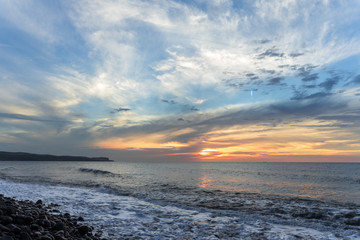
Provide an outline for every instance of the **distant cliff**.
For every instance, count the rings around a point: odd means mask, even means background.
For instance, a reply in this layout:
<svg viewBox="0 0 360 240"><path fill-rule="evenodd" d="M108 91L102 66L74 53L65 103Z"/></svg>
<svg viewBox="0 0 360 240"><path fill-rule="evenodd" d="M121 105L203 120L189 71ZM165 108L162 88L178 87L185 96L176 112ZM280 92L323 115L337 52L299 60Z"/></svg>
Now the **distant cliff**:
<svg viewBox="0 0 360 240"><path fill-rule="evenodd" d="M0 161L97 161L106 162L110 162L114 161L106 157L94 157L74 156L60 156L41 154L36 154L20 152L8 152L0 151Z"/></svg>

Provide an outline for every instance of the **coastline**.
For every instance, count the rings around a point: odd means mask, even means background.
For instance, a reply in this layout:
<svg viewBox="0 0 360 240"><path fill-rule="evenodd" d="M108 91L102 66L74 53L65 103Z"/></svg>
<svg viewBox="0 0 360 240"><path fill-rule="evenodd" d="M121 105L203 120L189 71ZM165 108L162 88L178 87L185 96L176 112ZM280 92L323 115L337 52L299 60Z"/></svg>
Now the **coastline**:
<svg viewBox="0 0 360 240"><path fill-rule="evenodd" d="M29 200L21 201L0 194L0 238L9 240L18 239L28 240L33 239L50 240L54 239L58 240L67 239L77 239L106 240L105 238L101 238L101 231L97 230L93 235L94 227L83 224L84 218L73 216L67 213L63 214L55 208L57 204L51 204L47 206L40 200L34 202Z"/></svg>
<svg viewBox="0 0 360 240"><path fill-rule="evenodd" d="M106 157L95 157L75 156L60 156L45 154L37 154L22 152L8 152L0 151L0 161L70 161L91 162L112 162L114 161Z"/></svg>

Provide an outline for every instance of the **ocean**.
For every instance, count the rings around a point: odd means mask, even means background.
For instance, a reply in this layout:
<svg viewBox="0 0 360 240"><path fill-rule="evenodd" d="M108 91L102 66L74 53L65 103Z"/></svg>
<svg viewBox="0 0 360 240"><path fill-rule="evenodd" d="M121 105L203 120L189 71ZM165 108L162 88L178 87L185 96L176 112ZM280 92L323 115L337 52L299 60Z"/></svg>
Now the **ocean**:
<svg viewBox="0 0 360 240"><path fill-rule="evenodd" d="M146 163L114 162L7 162L0 162L0 193L21 200L29 199L35 201L41 198L45 204L56 203L60 211L85 217L88 223L103 231L103 237L114 239L360 239L360 164L352 163Z"/></svg>

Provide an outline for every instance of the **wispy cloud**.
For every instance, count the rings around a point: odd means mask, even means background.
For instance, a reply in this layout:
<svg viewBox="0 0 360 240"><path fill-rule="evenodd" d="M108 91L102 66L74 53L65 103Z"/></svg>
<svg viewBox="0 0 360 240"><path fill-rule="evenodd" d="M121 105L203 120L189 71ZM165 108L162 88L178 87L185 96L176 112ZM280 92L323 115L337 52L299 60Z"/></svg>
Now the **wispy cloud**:
<svg viewBox="0 0 360 240"><path fill-rule="evenodd" d="M58 144L78 141L81 146L108 148L143 149L163 149L170 154L191 154L210 148L218 150L206 151L203 157L248 156L275 154L274 149L279 153L299 154L305 151L309 154L352 153L356 151L348 138L359 134L353 123L359 114L356 110L360 92L356 89L360 82L357 64L360 52L360 31L358 27L360 3L356 1L281 1L271 2L263 0L247 1L237 4L232 1L129 1L73 0L62 2L26 1L2 1L0 12L0 69L1 79L0 100L7 103L0 106L0 127L13 141L38 136L30 127L46 124L46 135ZM332 147L337 140L349 147ZM297 133L302 139L295 140ZM312 135L307 141L305 134ZM265 150L259 149L260 144Z"/></svg>

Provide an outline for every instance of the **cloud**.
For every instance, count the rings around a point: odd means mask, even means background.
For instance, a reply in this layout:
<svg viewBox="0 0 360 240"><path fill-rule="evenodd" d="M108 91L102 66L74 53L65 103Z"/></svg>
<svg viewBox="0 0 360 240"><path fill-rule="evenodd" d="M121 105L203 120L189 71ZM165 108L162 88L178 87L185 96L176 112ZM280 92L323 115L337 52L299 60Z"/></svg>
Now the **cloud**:
<svg viewBox="0 0 360 240"><path fill-rule="evenodd" d="M194 106L190 106L189 104L185 104L179 103L173 100L162 99L161 102L168 103L166 104L172 105L176 105L183 111L200 111L200 109L198 109L198 108Z"/></svg>
<svg viewBox="0 0 360 240"><path fill-rule="evenodd" d="M0 18L2 18L3 22L11 26L15 29L17 29L40 41L48 42L52 43L61 41L65 37L61 35L58 30L66 31L66 28L61 27L68 23L67 17L60 12L61 4L55 3L50 4L46 2L42 2L30 0L25 2L15 0L13 1L2 1L0 12Z"/></svg>
<svg viewBox="0 0 360 240"><path fill-rule="evenodd" d="M340 80L339 76L335 76L331 78L328 78L323 82L319 84L319 86L324 88L325 90L330 91Z"/></svg>
<svg viewBox="0 0 360 240"><path fill-rule="evenodd" d="M360 75L356 75L347 85L352 84L357 84L355 85L360 84Z"/></svg>
<svg viewBox="0 0 360 240"><path fill-rule="evenodd" d="M351 107L345 100L334 99L334 96L330 95L326 97L312 97L305 99L253 105L239 106L230 110L219 110L215 112L205 112L201 115L189 115L185 117L192 120L184 122L180 119L181 127L174 121L163 119L144 125L124 129L119 127L115 132L109 132L108 137L117 136L123 136L116 146L127 148L127 139L136 146L135 138L146 139L149 147L160 146L178 154L185 154L189 157L200 158L202 149L215 149L217 158L224 159L238 157L260 157L264 155L279 155L327 154L338 152L347 152L340 147L332 147L331 142L335 139L348 143L348 138L356 136L355 126L349 124L358 118L357 114L342 116L343 112L350 111ZM142 145L145 150L147 145Z"/></svg>
<svg viewBox="0 0 360 240"><path fill-rule="evenodd" d="M125 112L131 111L131 109L129 108L124 107L118 107L120 108L112 109L114 110L110 112L112 113Z"/></svg>
<svg viewBox="0 0 360 240"><path fill-rule="evenodd" d="M193 106L189 109L192 111L200 111L200 109L199 109L194 106Z"/></svg>
<svg viewBox="0 0 360 240"><path fill-rule="evenodd" d="M163 99L161 101L165 103L173 104L177 104L178 103L173 100L169 100Z"/></svg>
<svg viewBox="0 0 360 240"><path fill-rule="evenodd" d="M274 77L276 78L272 78L268 80L268 85L286 85L280 82L283 80L285 79L282 77Z"/></svg>
<svg viewBox="0 0 360 240"><path fill-rule="evenodd" d="M267 39L264 39L260 40L256 40L253 42L260 44L266 44L272 42L271 40Z"/></svg>
<svg viewBox="0 0 360 240"><path fill-rule="evenodd" d="M336 128L342 119L329 119L351 110L359 101L351 98L357 93L347 90L360 83L357 67L342 61L346 60L354 62L360 53L360 29L355 27L359 20L360 3L356 1L334 3L327 1L281 1L271 2L260 0L248 1L238 6L231 1L148 1L72 0L59 3L5 1L0 10L3 28L9 29L0 40L4 43L0 48L1 102L8 103L0 106L2 130L6 128L8 136L33 135L29 125L41 123L47 127L45 135L58 143L68 143L70 139L78 140L82 146L91 146L95 142L105 143L104 139L118 138L118 143L129 147L129 143L136 144L136 138L145 139L148 134L149 148L158 145L167 149L190 149L189 145L194 143L194 151L208 144L221 145L229 151L228 145L235 145L243 141L250 150L235 148L230 151L235 154L255 152L251 141L263 144L270 149L269 137L257 136L254 131L277 133L282 129L272 129L282 125L286 134L291 135L291 124L297 121L310 124L299 128L310 134L312 120L317 130L322 121ZM19 39L14 35L30 36L30 42L22 46L25 38ZM63 125L62 132L53 138L54 128ZM279 146L291 139L277 137ZM221 131L232 140L221 139ZM336 130L346 135L347 127ZM257 92L252 98L248 92L252 90ZM107 112L115 106L126 106L113 109L111 114Z"/></svg>
<svg viewBox="0 0 360 240"><path fill-rule="evenodd" d="M258 56L259 59L262 59L266 57L282 57L286 54L282 53L280 53L279 50L275 49L267 49L267 50L259 55Z"/></svg>
<svg viewBox="0 0 360 240"><path fill-rule="evenodd" d="M176 96L180 101L188 96L196 97L197 92L191 90L196 88L203 92L205 99L211 99L215 93L219 96L229 89L218 84L221 79L228 79L222 72L242 73L251 71L254 79L268 78L270 74L278 73L285 60L289 66L306 66L323 65L356 54L353 49L359 49L360 43L354 39L349 46L347 39L337 39L328 37L342 29L339 19L344 16L342 11L335 11L326 4L316 4L312 2L280 4L270 5L262 1L256 1L240 15L229 3L217 8L217 15L195 5L182 2L165 1L155 2L136 2L124 1L120 3L79 1L71 15L75 24L86 41L100 54L99 58L105 60L98 67L106 70L109 79L119 79L117 92L131 94L133 99L144 101L154 93ZM153 40L155 48L151 47L152 42L142 42L142 39L149 39L144 35L145 31L153 36L162 36ZM304 81L314 81L318 76L309 74L302 76ZM228 83L227 86L239 87L246 82L244 78L235 83ZM139 74L133 75L138 68L145 69L143 72L153 76ZM281 74L287 76L294 71L289 68ZM339 9L349 10L345 4L339 4ZM142 80L146 78L148 88L143 88ZM129 84L123 84L121 78L128 78ZM215 92L204 91L212 87ZM291 23L296 24L300 28L293 28ZM117 59L111 62L105 59ZM262 67L268 71L259 71ZM284 61L276 61L282 57ZM257 31L250 32L249 28ZM271 41L272 47L267 46ZM139 92L147 94L138 95ZM331 29L328 24L333 24ZM156 49L155 55L152 49Z"/></svg>
<svg viewBox="0 0 360 240"><path fill-rule="evenodd" d="M295 58L301 56L305 55L303 54L305 53L290 53L289 56Z"/></svg>
<svg viewBox="0 0 360 240"><path fill-rule="evenodd" d="M64 123L68 123L71 122L66 120L60 119L46 119L36 116L32 116L20 114L6 113L1 113L0 111L0 118L5 118L14 119L23 120L32 121L47 122Z"/></svg>
<svg viewBox="0 0 360 240"><path fill-rule="evenodd" d="M329 97L329 96L333 95L333 93L325 92L316 92L318 93L314 93L309 95L304 96L303 94L295 96L296 97L291 98L291 100L303 100L319 98Z"/></svg>
<svg viewBox="0 0 360 240"><path fill-rule="evenodd" d="M305 82L314 81L318 79L319 77L318 78L318 73L312 73L314 74L309 74L302 78L301 80Z"/></svg>

